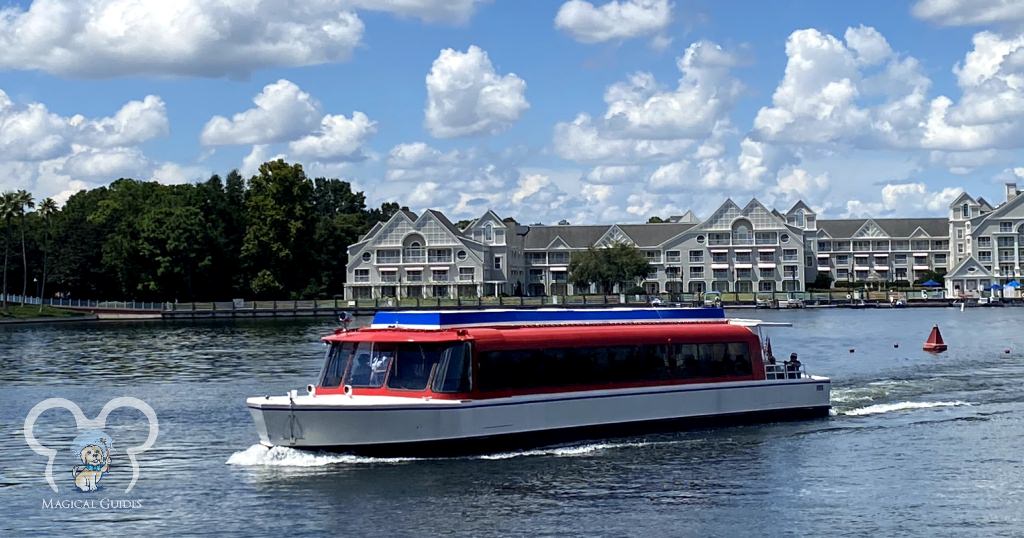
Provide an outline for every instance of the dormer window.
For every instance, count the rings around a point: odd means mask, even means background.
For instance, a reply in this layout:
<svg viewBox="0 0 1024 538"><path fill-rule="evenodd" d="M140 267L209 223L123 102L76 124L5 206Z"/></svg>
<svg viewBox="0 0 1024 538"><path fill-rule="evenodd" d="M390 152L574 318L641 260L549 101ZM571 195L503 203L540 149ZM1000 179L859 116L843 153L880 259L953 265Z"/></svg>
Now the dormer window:
<svg viewBox="0 0 1024 538"><path fill-rule="evenodd" d="M493 228L491 224L487 223L484 227L484 240L487 242L493 242Z"/></svg>
<svg viewBox="0 0 1024 538"><path fill-rule="evenodd" d="M970 206L966 203L961 206L961 211L963 218L970 218L971 215Z"/></svg>

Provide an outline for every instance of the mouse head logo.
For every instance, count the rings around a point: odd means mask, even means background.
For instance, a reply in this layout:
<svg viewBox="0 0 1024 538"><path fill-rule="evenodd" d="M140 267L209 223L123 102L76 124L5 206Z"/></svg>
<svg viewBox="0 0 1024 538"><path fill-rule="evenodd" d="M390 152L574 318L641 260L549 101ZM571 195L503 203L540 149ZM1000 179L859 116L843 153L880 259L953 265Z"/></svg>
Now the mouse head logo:
<svg viewBox="0 0 1024 538"><path fill-rule="evenodd" d="M101 429L105 427L108 415L114 410L125 407L139 410L148 418L149 428L147 439L143 444L124 449L132 466L132 479L125 492L131 491L137 481L140 471L136 456L152 447L155 443L159 430L156 414L152 407L140 399L129 397L118 397L109 401L95 419L88 419L78 405L71 401L63 398L52 398L44 400L33 407L25 418L24 433L27 443L34 452L48 458L45 475L50 488L55 492L59 490L53 478L53 464L58 450L43 446L34 435L35 422L45 412L52 409L66 409L74 416L78 431L87 430L76 436L71 448L77 463L72 470L75 486L82 491L96 491L103 476L110 468L113 440Z"/></svg>

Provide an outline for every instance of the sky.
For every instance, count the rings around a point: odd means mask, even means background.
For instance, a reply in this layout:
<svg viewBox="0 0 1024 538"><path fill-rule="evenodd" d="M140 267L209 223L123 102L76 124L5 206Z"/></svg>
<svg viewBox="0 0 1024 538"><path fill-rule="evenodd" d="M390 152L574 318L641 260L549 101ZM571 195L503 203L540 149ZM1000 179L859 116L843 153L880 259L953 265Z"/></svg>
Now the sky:
<svg viewBox="0 0 1024 538"><path fill-rule="evenodd" d="M1024 181L1024 0L815 1L607 0L28 0L0 2L0 190L24 189L62 203L74 192L126 177L172 184L196 181L237 169L247 176L272 157L302 163L308 175L343 178L365 192L371 205L394 200L415 210L439 208L454 220L479 216L488 208L526 223L566 220L575 223L640 222L692 210L705 218L728 197L742 204L754 197L783 211L800 198L827 218L941 216L961 190L999 203L1005 181Z"/></svg>

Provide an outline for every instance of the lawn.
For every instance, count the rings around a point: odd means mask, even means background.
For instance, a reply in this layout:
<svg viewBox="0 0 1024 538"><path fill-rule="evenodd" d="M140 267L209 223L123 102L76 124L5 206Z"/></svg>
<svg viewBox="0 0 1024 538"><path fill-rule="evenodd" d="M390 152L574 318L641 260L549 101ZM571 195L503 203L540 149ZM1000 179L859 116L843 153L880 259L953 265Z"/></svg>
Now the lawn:
<svg viewBox="0 0 1024 538"><path fill-rule="evenodd" d="M22 319L42 317L62 318L83 316L84 314L80 312L52 307L48 306L44 306L41 313L38 305L31 305L9 304L6 310L0 309L0 320L11 319Z"/></svg>

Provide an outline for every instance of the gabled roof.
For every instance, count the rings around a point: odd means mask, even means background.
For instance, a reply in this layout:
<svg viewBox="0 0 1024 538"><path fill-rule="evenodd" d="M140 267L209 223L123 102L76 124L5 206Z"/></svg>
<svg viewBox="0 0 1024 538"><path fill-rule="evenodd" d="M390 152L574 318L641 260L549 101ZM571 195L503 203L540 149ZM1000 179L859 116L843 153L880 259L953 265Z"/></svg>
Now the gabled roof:
<svg viewBox="0 0 1024 538"><path fill-rule="evenodd" d="M818 228L834 238L852 238L861 227L869 220L875 223L891 237L908 238L919 228L932 237L944 237L948 235L948 218L908 218L904 219L886 218L885 219L826 219L818 221Z"/></svg>
<svg viewBox="0 0 1024 538"><path fill-rule="evenodd" d="M1024 195L1018 195L1013 199L1001 204L996 208L982 216L979 222L975 223L972 218L972 225L974 229L977 229L987 221L991 219L999 219L1001 218L1012 209L1024 204Z"/></svg>
<svg viewBox="0 0 1024 538"><path fill-rule="evenodd" d="M586 248L595 244L608 229L609 225L589 225L551 226L540 225L536 226L529 226L524 238L524 249L545 249L556 237L560 237L572 248Z"/></svg>
<svg viewBox="0 0 1024 538"><path fill-rule="evenodd" d="M982 197L977 198L977 202L981 207L982 209L986 209L990 211L994 208L989 202Z"/></svg>
<svg viewBox="0 0 1024 538"><path fill-rule="evenodd" d="M992 276L991 272L985 269L985 267L971 255L969 255L953 267L945 276L947 280L951 278L963 278L968 277L975 278L979 277L983 278ZM970 268L974 268L974 271L970 271Z"/></svg>
<svg viewBox="0 0 1024 538"><path fill-rule="evenodd" d="M687 210L684 214L680 215L676 215L670 216L667 220L667 222L672 223L679 223L696 224L700 222L700 220L691 210Z"/></svg>
<svg viewBox="0 0 1024 538"><path fill-rule="evenodd" d="M802 209L806 212L815 213L810 207L801 200L799 200L785 213L788 215L792 214L798 210Z"/></svg>
<svg viewBox="0 0 1024 538"><path fill-rule="evenodd" d="M413 212L407 208L403 208L399 210L399 212L405 214L405 216L409 218L409 220L414 222L417 220L418 216Z"/></svg>
<svg viewBox="0 0 1024 538"><path fill-rule="evenodd" d="M961 194L950 203L949 207L952 208L956 206L961 204L965 198L970 202L975 204L978 202L966 192L962 192Z"/></svg>
<svg viewBox="0 0 1024 538"><path fill-rule="evenodd" d="M362 242L366 240L382 228L383 224L379 221L378 221L364 234L359 238L359 242Z"/></svg>
<svg viewBox="0 0 1024 538"><path fill-rule="evenodd" d="M642 224L620 225L618 227L631 237L638 246L656 246L660 245L695 226L695 223L654 223L650 224Z"/></svg>
<svg viewBox="0 0 1024 538"><path fill-rule="evenodd" d="M463 235L459 229L441 212L433 209L427 209L421 217L427 215L428 213L435 218L447 229L455 236L460 237Z"/></svg>

